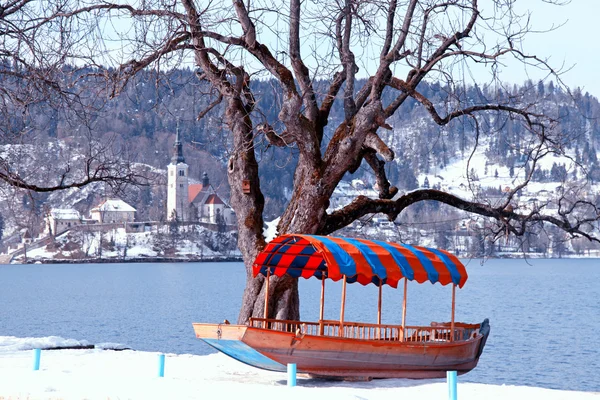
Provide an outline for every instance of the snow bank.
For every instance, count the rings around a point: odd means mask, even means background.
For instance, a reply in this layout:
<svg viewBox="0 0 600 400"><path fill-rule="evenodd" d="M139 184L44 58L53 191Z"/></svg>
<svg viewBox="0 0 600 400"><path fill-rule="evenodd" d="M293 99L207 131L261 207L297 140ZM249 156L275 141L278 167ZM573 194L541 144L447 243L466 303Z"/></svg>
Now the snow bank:
<svg viewBox="0 0 600 400"><path fill-rule="evenodd" d="M221 354L213 354L206 356L167 354L164 378L158 378L158 353L127 351L117 352L97 349L83 350L42 351L40 371L32 371L32 351L15 350L0 353L0 398L27 399L197 399L215 398L307 400L332 399L389 399L393 398L446 399L448 395L446 383L442 380L417 380L387 379L368 382L338 382L315 380L299 377L297 387L291 388L286 386L286 374L264 371L247 366ZM528 387L487 385L472 383L460 383L459 376L458 398L462 400L531 399L560 400L598 400L600 393L565 391ZM0 337L0 345L5 351L11 343L34 344L33 338L21 339L9 337ZM42 342L61 342L55 338L38 338Z"/></svg>
<svg viewBox="0 0 600 400"><path fill-rule="evenodd" d="M0 336L0 355L21 351L36 349L63 349L86 348L93 347L97 349L112 350L130 350L130 348L122 344L109 342L105 343L91 344L85 340L66 339L61 337L55 336L44 337L38 338L34 337L20 338L12 336Z"/></svg>
<svg viewBox="0 0 600 400"><path fill-rule="evenodd" d="M83 347L90 346L90 343L84 340L80 341L73 339L66 339L57 336L53 336L38 338L29 337L27 338L19 338L12 336L0 336L0 356L4 354L17 351L30 350L35 348L46 349L66 348Z"/></svg>

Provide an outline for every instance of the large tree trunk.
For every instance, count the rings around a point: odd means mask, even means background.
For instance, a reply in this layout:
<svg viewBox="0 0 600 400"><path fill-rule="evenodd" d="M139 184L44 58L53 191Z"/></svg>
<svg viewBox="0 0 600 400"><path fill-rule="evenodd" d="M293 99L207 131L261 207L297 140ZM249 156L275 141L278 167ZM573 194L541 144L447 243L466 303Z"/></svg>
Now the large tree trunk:
<svg viewBox="0 0 600 400"><path fill-rule="evenodd" d="M325 185L320 160L309 151L300 151L294 178L294 194L281 218L278 227L278 234L294 233L317 234L325 220L326 211L328 207L333 185ZM298 285L297 279L286 276L281 278L271 276L269 286L269 295L268 318L295 320L300 318L299 308ZM252 278L252 263L258 252L263 249L264 243L255 253L248 249L242 250L247 273L247 282L243 298L242 308L238 319L238 323L246 323L250 317L264 317L265 289L265 277ZM249 242L247 238L242 237L249 233L238 218L240 229L240 249ZM286 124L291 135L301 136L293 130L304 130L308 128L307 123L303 126L292 123ZM237 184L231 176L233 171L230 171L230 183Z"/></svg>
<svg viewBox="0 0 600 400"><path fill-rule="evenodd" d="M259 295L264 279L252 279L252 262L265 245L264 238L262 233L263 221L262 215L264 204L264 197L259 187L258 164L254 154L252 131L252 122L241 100L235 97L227 98L225 117L234 138L234 150L228 162L228 177L231 193L231 205L236 213L238 229L238 245L245 263L247 284L244 294L243 304L239 319L239 323L245 323L252 314L252 301ZM250 193L243 193L244 181L250 182Z"/></svg>
<svg viewBox="0 0 600 400"><path fill-rule="evenodd" d="M367 131L373 128L376 111L381 109L378 101L358 114L356 121L350 125L343 124L338 129L338 138L347 137L339 140L337 151L332 151L330 165L338 167L326 169L322 161L312 151L300 151L294 178L294 194L281 218L278 227L278 234L295 233L320 234L326 222L326 211L329 206L329 200L340 179L347 170L351 160L357 158ZM239 219L240 231L239 240L247 271L247 282L243 298L243 305L238 319L238 323L246 323L250 317L264 317L265 277L252 278L252 263L259 251L264 248L263 242L257 252L245 248L246 243L256 243L242 236L250 234L257 235L255 231L247 231ZM297 279L285 276L281 278L272 276L269 285L269 302L267 318L274 318L290 320L298 320L300 317ZM285 124L292 135L301 136L294 129L305 130L309 127L296 125L292 122ZM348 129L360 129L360 134L348 135ZM235 181L230 170L230 184Z"/></svg>
<svg viewBox="0 0 600 400"><path fill-rule="evenodd" d="M295 194L282 217L278 227L278 234L299 232L304 233L317 233L320 228L328 203L329 196L324 193L319 193L319 179L311 172L311 168L306 165L301 156L295 178ZM300 319L298 288L298 279L287 276L282 277L270 276L268 318L273 318L291 320L296 320ZM258 252L252 254L252 259L247 259L246 255L252 252L243 252L247 275L247 281L244 293L242 306L237 323L245 324L250 317L264 317L264 312L266 280L263 276L252 278L252 263ZM245 241L240 233L240 243Z"/></svg>

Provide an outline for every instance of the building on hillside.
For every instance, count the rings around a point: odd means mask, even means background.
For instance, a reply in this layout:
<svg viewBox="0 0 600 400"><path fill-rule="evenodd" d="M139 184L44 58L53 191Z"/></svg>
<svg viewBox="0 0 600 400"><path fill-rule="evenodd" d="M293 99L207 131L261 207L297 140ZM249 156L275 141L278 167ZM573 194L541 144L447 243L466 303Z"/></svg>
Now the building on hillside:
<svg viewBox="0 0 600 400"><path fill-rule="evenodd" d="M188 197L189 203L189 215L196 221L221 225L231 225L235 224L235 215L233 211L218 195L210 183L207 172L203 174L202 183L189 185Z"/></svg>
<svg viewBox="0 0 600 400"><path fill-rule="evenodd" d="M21 230L21 240L22 244L31 244L33 240L32 236L29 230L30 229L25 228Z"/></svg>
<svg viewBox="0 0 600 400"><path fill-rule="evenodd" d="M90 211L92 220L97 221L99 223L117 223L134 222L136 209L122 200L115 198L104 200Z"/></svg>
<svg viewBox="0 0 600 400"><path fill-rule="evenodd" d="M190 185L188 180L189 168L184 159L179 131L177 130L173 154L171 161L167 168L168 179L167 196L167 220L171 221L176 220L180 222L200 222L222 226L235 224L235 215L232 209L221 199L212 185L206 172L203 175L202 183Z"/></svg>
<svg viewBox="0 0 600 400"><path fill-rule="evenodd" d="M46 219L46 231L51 235L57 235L69 229L74 226L82 224L82 218L79 212L74 209L71 208L67 209L51 209Z"/></svg>

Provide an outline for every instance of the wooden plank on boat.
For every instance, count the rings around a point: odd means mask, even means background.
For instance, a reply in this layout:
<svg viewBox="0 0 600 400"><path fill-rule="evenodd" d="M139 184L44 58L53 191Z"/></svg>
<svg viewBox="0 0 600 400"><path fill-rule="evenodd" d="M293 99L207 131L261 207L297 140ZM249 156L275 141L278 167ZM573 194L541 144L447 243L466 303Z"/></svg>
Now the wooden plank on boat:
<svg viewBox="0 0 600 400"><path fill-rule="evenodd" d="M198 323L193 323L194 330L197 338L204 339L212 339L235 340L241 340L248 327L243 325L220 324Z"/></svg>

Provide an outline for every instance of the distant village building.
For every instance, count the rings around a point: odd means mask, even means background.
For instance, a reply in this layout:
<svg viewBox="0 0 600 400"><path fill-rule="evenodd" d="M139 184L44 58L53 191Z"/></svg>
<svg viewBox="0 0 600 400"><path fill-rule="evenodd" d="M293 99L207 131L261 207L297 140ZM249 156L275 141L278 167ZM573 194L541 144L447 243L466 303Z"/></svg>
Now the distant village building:
<svg viewBox="0 0 600 400"><path fill-rule="evenodd" d="M74 226L82 224L82 218L80 214L77 210L70 208L66 209L52 209L46 219L46 229L50 235L57 235L69 229Z"/></svg>
<svg viewBox="0 0 600 400"><path fill-rule="evenodd" d="M183 222L201 222L220 225L235 225L235 215L232 209L220 198L211 184L207 172L203 174L202 183L189 185L188 178L189 168L184 159L179 132L177 129L173 155L167 169L168 176L167 201L167 220L171 221L176 220Z"/></svg>
<svg viewBox="0 0 600 400"><path fill-rule="evenodd" d="M190 210L189 213L193 220L207 223L225 225L231 225L235 223L235 216L232 209L220 198L212 186L209 181L208 175L205 171L201 184L197 184L189 185L188 197Z"/></svg>
<svg viewBox="0 0 600 400"><path fill-rule="evenodd" d="M31 233L30 234L29 229L25 228L26 229L21 230L21 240L22 244L31 244L33 240Z"/></svg>
<svg viewBox="0 0 600 400"><path fill-rule="evenodd" d="M93 220L99 223L115 223L134 222L136 209L122 200L120 199L112 198L104 201L90 211Z"/></svg>

